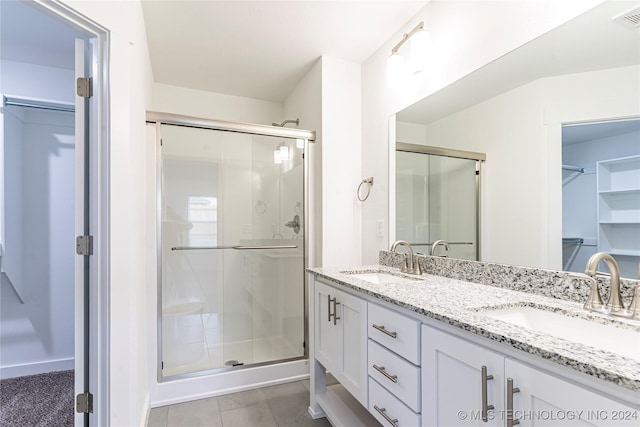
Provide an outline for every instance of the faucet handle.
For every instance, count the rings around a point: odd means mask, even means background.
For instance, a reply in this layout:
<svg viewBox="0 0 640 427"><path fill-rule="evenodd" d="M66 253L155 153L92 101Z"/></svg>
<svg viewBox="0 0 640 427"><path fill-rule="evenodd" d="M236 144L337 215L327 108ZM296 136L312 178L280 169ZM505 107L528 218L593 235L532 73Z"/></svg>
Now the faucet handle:
<svg viewBox="0 0 640 427"><path fill-rule="evenodd" d="M586 310L604 312L605 310L603 302L599 291L597 279L591 275L585 274L573 273L569 273L570 278L571 277L588 280L590 283L590 291L586 301L585 302L583 308Z"/></svg>
<svg viewBox="0 0 640 427"><path fill-rule="evenodd" d="M587 279L591 281L591 286L588 298L584 305L584 309L595 311L605 311L604 305L599 291L598 284L597 280L593 277L587 276Z"/></svg>
<svg viewBox="0 0 640 427"><path fill-rule="evenodd" d="M401 272L405 273L409 272L409 266L408 255L406 254L402 254L404 258L404 260L403 264L401 268Z"/></svg>
<svg viewBox="0 0 640 427"><path fill-rule="evenodd" d="M640 319L640 285L636 285L634 289L633 295L630 306L627 309L631 318L634 319Z"/></svg>

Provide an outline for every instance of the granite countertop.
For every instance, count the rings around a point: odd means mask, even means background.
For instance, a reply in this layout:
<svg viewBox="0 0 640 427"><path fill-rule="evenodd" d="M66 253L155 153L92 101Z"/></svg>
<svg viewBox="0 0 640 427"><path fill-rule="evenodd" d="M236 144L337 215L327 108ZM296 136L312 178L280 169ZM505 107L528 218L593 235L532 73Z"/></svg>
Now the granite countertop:
<svg viewBox="0 0 640 427"><path fill-rule="evenodd" d="M399 269L378 265L338 268L312 268L308 270L315 275L359 292L388 302L419 314L504 344L525 352L604 380L634 391L640 391L640 360L634 359L576 342L563 339L495 319L482 313L488 309L521 306L538 307L603 324L614 324L618 327L638 332L638 348L640 348L640 321L618 318L614 320L607 316L585 311L579 303L528 293L426 274L419 276L400 274ZM398 276L398 283L375 284L343 273L344 271L359 272L386 271Z"/></svg>

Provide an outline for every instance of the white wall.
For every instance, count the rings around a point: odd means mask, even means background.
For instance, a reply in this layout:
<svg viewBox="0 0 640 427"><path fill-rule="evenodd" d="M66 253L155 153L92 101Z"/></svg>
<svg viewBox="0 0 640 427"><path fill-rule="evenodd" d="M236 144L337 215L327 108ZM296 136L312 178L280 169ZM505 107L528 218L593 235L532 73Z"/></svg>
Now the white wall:
<svg viewBox="0 0 640 427"><path fill-rule="evenodd" d="M322 192L322 142L323 138L322 119L322 62L319 58L287 98L284 104L284 117L290 119L299 118L299 125L300 129L312 130L316 131L316 142L308 144L308 151L310 159L310 170L308 171L310 195L308 208L309 216L306 220L308 224L309 253L307 254L309 267L314 267L322 265L322 200L320 196Z"/></svg>
<svg viewBox="0 0 640 427"><path fill-rule="evenodd" d="M153 84L153 96L150 110L210 119L270 125L274 122L280 123L284 107L279 103L192 89L157 83Z"/></svg>
<svg viewBox="0 0 640 427"><path fill-rule="evenodd" d="M7 263L7 267L17 267L22 270L16 278L14 269L6 270L8 278L20 288L24 303L20 303L13 291L4 284L2 290L2 315L0 334L2 377L9 377L73 368L74 348L74 262L75 258L74 213L74 114L33 110L23 110L19 120L23 139L8 142L9 147L20 150L18 156L8 156L7 160L16 163L21 179L11 182L8 191L17 190L20 194L19 199L13 198L10 203L20 202L20 206L7 206L18 209L20 218L7 214L7 255L12 255L12 250L21 249L16 265ZM11 237L16 228L20 228L20 248L13 247ZM5 108L5 117L9 118L17 108ZM12 124L7 123L8 131Z"/></svg>
<svg viewBox="0 0 640 427"><path fill-rule="evenodd" d="M6 172L5 253L2 265L7 277L17 289L25 303L19 301L10 284L5 280L2 285L2 307L0 317L1 377L12 377L73 368L74 335L73 320L74 306L73 275L74 261L73 200L66 197L73 194L74 183L73 114L50 112L12 107L4 107L5 132L4 139L6 162ZM61 102L74 102L74 73L70 70L4 60L0 64L1 70L0 93L20 97Z"/></svg>
<svg viewBox="0 0 640 427"><path fill-rule="evenodd" d="M376 237L376 219L389 219L388 206L389 159L388 148L388 117L420 99L433 93L499 57L598 4L600 0L580 1L547 1L491 2L462 1L452 2L431 2L395 34L363 64L362 176L375 176L377 190L363 206L363 230L362 234L363 258L364 263L376 262L379 249L388 249L388 226L383 238ZM432 33L433 47L429 61L432 66L425 75L398 90L386 89L386 60L393 46L402 38L402 34L422 20Z"/></svg>
<svg viewBox="0 0 640 427"><path fill-rule="evenodd" d="M361 132L357 124L362 122L361 103L361 65L355 63L330 57L322 56L322 223L322 263L323 267L334 266L358 265L362 263L361 253L362 249L361 228L361 204L356 197L356 189L363 178L360 171Z"/></svg>
<svg viewBox="0 0 640 427"><path fill-rule="evenodd" d="M74 103L75 83L73 69L65 69L39 65L6 60L0 60L0 68L2 69L0 85L3 94L35 99L69 103Z"/></svg>

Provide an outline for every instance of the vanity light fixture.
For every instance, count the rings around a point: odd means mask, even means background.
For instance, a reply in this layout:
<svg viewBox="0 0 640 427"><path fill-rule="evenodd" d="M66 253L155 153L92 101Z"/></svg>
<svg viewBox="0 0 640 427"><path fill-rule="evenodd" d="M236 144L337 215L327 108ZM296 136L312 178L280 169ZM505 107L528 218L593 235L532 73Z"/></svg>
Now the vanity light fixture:
<svg viewBox="0 0 640 427"><path fill-rule="evenodd" d="M424 23L422 20L417 26L408 33L404 34L402 40L392 48L390 57L387 60L387 86L390 88L396 88L408 74L414 75L422 72L426 68L428 49L431 39L430 33L424 30ZM404 57L400 55L399 50L411 38L409 59L405 61Z"/></svg>
<svg viewBox="0 0 640 427"><path fill-rule="evenodd" d="M274 151L274 164L282 164L282 158L281 153L279 147L275 147L277 148Z"/></svg>

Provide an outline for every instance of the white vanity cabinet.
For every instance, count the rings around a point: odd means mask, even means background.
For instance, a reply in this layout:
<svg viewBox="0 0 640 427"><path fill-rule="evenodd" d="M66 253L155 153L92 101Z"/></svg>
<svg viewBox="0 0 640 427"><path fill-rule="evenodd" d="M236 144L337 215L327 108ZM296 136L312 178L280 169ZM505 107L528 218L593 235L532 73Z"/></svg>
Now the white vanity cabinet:
<svg viewBox="0 0 640 427"><path fill-rule="evenodd" d="M368 303L368 341L369 410L382 425L393 427L416 427L421 425L420 325L419 321L377 304Z"/></svg>
<svg viewBox="0 0 640 427"><path fill-rule="evenodd" d="M622 404L563 379L557 377L458 337L423 324L422 338L423 426L462 426L466 425L485 426L555 426L559 425L592 426L640 426L640 411Z"/></svg>
<svg viewBox="0 0 640 427"><path fill-rule="evenodd" d="M496 412L504 408L504 356L436 329L422 325L422 346L423 426L499 426L504 424ZM484 407L486 412L486 422L482 420ZM487 393L482 393L485 386Z"/></svg>
<svg viewBox="0 0 640 427"><path fill-rule="evenodd" d="M316 280L315 285L314 303L315 315L314 323L315 347L315 359L341 383L363 406L367 407L368 390L367 385L367 302L359 298Z"/></svg>

